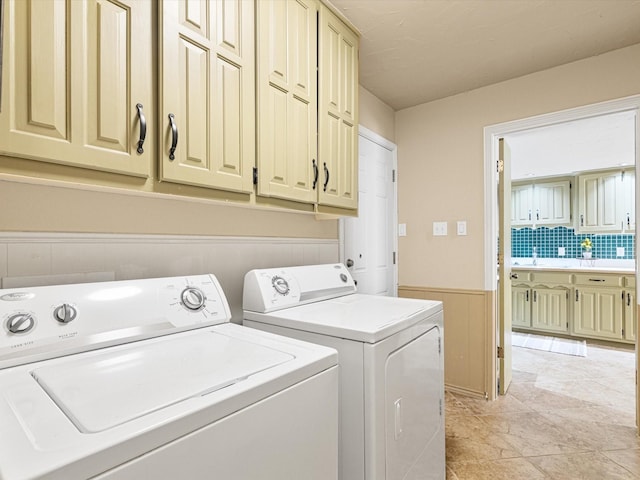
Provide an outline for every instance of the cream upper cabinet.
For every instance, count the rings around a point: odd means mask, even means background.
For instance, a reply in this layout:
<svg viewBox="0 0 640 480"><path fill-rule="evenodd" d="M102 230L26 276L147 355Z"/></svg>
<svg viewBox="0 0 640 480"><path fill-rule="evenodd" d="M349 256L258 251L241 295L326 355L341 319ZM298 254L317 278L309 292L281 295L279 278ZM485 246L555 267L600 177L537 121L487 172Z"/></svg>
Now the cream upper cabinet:
<svg viewBox="0 0 640 480"><path fill-rule="evenodd" d="M318 189L318 202L323 205L353 209L358 209L358 100L358 56L359 40L357 35L326 7L322 5L319 12L319 98L318 103L319 125L319 160L322 184Z"/></svg>
<svg viewBox="0 0 640 480"><path fill-rule="evenodd" d="M565 225L571 222L570 200L571 196L571 184L569 180L521 184L512 185L512 226L541 225Z"/></svg>
<svg viewBox="0 0 640 480"><path fill-rule="evenodd" d="M159 51L161 148L160 176L161 180L249 193L253 190L252 171L255 160L255 129L254 2L231 0L166 0L158 3L160 28Z"/></svg>
<svg viewBox="0 0 640 480"><path fill-rule="evenodd" d="M318 3L313 0L261 0L256 2L257 54L257 145L258 195L274 197L308 203L316 203L319 174L317 147L317 21Z"/></svg>
<svg viewBox="0 0 640 480"><path fill-rule="evenodd" d="M633 171L619 171L580 175L578 187L578 230L582 232L617 232L631 230L635 230L635 175Z"/></svg>
<svg viewBox="0 0 640 480"><path fill-rule="evenodd" d="M2 110L0 114L0 153L28 158L144 177L150 174L154 150L147 135L150 126L147 122L153 115L152 68L152 3L132 0L97 0L75 1L7 0L5 4L5 17Z"/></svg>

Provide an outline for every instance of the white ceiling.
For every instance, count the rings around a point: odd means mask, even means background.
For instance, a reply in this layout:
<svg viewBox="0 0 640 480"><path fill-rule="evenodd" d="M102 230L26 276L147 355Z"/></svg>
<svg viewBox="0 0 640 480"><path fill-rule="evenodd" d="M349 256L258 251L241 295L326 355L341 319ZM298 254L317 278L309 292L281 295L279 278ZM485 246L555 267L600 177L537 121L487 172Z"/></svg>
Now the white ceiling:
<svg viewBox="0 0 640 480"><path fill-rule="evenodd" d="M406 108L632 45L640 42L640 0L330 0L361 32L360 57L360 84L395 110ZM538 176L562 175L578 171L613 167L623 163L634 164L634 141L633 114L596 118L510 135L508 140L512 148L512 178L526 178L528 173Z"/></svg>
<svg viewBox="0 0 640 480"><path fill-rule="evenodd" d="M511 179L553 176L572 174L582 171L621 167L635 164L635 112L624 112L605 116L601 116L520 132L504 136L511 149Z"/></svg>
<svg viewBox="0 0 640 480"><path fill-rule="evenodd" d="M329 0L361 31L360 60L360 84L395 110L401 109L600 54L640 42L640 0Z"/></svg>

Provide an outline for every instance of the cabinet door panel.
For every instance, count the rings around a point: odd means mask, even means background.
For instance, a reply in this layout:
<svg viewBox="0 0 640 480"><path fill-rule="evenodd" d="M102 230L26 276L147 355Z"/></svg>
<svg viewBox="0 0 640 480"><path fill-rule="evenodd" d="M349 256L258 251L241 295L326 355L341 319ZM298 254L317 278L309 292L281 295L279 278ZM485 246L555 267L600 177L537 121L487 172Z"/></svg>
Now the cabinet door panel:
<svg viewBox="0 0 640 480"><path fill-rule="evenodd" d="M68 74L70 64L68 54L69 30L67 12L68 5L63 2L41 2L37 0L29 0L18 2L6 2L5 13L11 19L11 9L16 22L5 32L9 55L7 61L13 74L5 78L4 87L7 92L11 92L13 107L9 111L7 101L3 102L4 110L13 113L10 123L8 113L3 114L3 130L9 132L7 140L15 145L15 149L37 156L50 145L57 145L48 139L69 141L68 122L68 95L70 78Z"/></svg>
<svg viewBox="0 0 640 480"><path fill-rule="evenodd" d="M529 287L512 287L512 326L530 328L531 326L531 315L530 292Z"/></svg>
<svg viewBox="0 0 640 480"><path fill-rule="evenodd" d="M606 290L602 289L583 288L579 290L577 298L574 316L574 333L600 338L622 340L622 317L623 319L622 291L615 289Z"/></svg>
<svg viewBox="0 0 640 480"><path fill-rule="evenodd" d="M316 3L312 0L257 2L258 28L258 54L257 58L258 72L258 194L264 196L274 197L314 204L316 193L312 186L313 177L312 162L317 159L316 133L317 129L317 83L316 76L317 42Z"/></svg>
<svg viewBox="0 0 640 480"><path fill-rule="evenodd" d="M136 104L141 103L148 118L153 117L152 90L152 60L148 52L152 47L152 3L129 0L45 1L29 0L25 1L6 2L9 24L7 35L9 70L13 72L4 82L5 108L0 114L0 129L3 133L3 152L22 157L95 169L141 176L149 176L153 149L147 141L141 154L136 150L140 129Z"/></svg>
<svg viewBox="0 0 640 480"><path fill-rule="evenodd" d="M174 182L248 193L252 191L252 170L255 160L255 120L254 59L254 17L253 2L222 0L191 0L187 2L163 2L160 8L161 30L161 86L163 133L161 171L161 179ZM174 160L169 159L169 148L172 142L172 134L168 120L169 114L174 114L178 130L178 142Z"/></svg>
<svg viewBox="0 0 640 480"><path fill-rule="evenodd" d="M319 203L323 205L356 209L358 200L357 167L358 160L357 141L357 121L358 41L357 36L334 15L324 5L320 12L320 54L319 115L320 119L319 132L319 155L322 166L326 165L329 172L329 181L326 189L322 188L319 192Z"/></svg>
<svg viewBox="0 0 640 480"><path fill-rule="evenodd" d="M90 80L88 84L89 98L94 100L87 105L88 115L88 145L125 152L129 144L129 131L128 126L130 122L128 104L129 87L127 70L130 66L130 58L128 57L127 44L130 39L130 16L128 11L120 5L105 1L94 4L96 8L90 8L89 15L88 61L90 76Z"/></svg>
<svg viewBox="0 0 640 480"><path fill-rule="evenodd" d="M567 332L567 326L568 309L567 302L567 290L562 288L548 289L541 288L533 290L534 298L531 320L532 320L532 327L543 330L562 332Z"/></svg>

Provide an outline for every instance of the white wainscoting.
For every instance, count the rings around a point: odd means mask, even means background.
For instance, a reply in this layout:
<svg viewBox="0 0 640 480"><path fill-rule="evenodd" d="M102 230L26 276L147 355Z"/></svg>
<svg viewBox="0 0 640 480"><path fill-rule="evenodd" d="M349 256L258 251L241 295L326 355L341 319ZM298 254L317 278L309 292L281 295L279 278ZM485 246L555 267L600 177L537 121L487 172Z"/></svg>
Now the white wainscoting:
<svg viewBox="0 0 640 480"><path fill-rule="evenodd" d="M255 268L262 268L339 262L339 243L337 239L318 239L296 238L172 236L157 235L0 233L0 277L3 288L22 286L112 280L120 280L213 273L221 283L231 307L234 322L241 323L243 278L246 272Z"/></svg>

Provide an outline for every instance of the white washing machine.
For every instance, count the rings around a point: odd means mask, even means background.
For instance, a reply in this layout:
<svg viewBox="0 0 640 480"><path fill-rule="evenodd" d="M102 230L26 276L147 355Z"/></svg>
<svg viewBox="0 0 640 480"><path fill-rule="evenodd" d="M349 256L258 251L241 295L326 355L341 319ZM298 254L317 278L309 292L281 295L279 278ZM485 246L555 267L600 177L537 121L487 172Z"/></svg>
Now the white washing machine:
<svg viewBox="0 0 640 480"><path fill-rule="evenodd" d="M228 323L230 310L220 285L212 275L17 289L0 291L0 480L35 479L236 479L241 480L336 479L338 475L338 371L336 350Z"/></svg>
<svg viewBox="0 0 640 480"><path fill-rule="evenodd" d="M341 264L254 270L246 274L243 293L244 325L338 349L340 373L340 479L345 480L406 480L445 479L443 343L443 312L441 302L356 294L355 284L347 269Z"/></svg>

